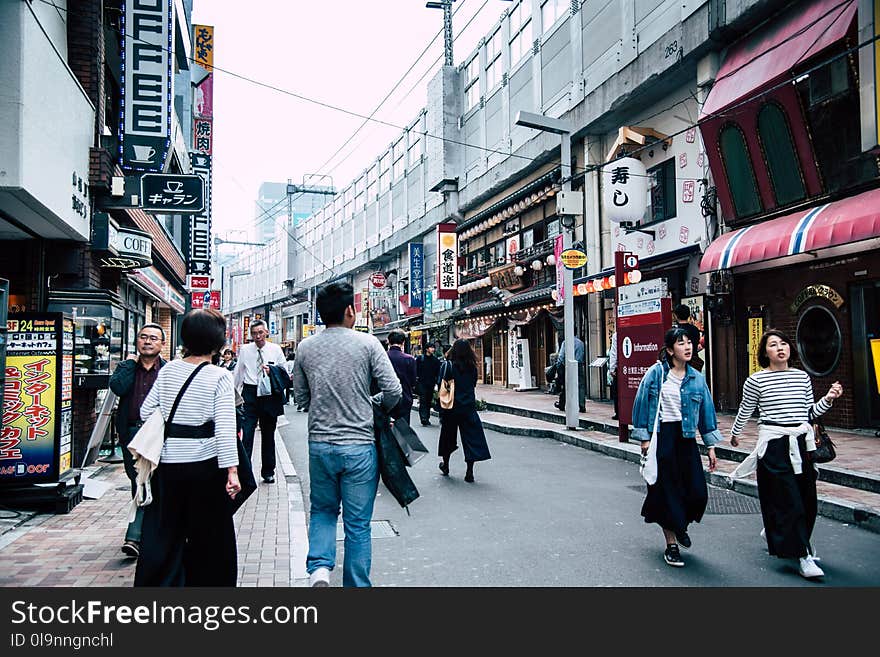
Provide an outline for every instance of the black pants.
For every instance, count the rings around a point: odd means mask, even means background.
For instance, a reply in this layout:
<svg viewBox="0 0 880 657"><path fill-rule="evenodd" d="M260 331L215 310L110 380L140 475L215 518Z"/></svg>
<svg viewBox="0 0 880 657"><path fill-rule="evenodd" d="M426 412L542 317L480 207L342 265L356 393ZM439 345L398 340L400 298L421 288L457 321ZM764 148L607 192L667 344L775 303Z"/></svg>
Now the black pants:
<svg viewBox="0 0 880 657"><path fill-rule="evenodd" d="M460 430L465 460L467 462L483 461L491 458L484 431L481 421L474 405L468 405L464 407L457 406L452 409L441 410L441 428L438 446L438 455L446 459L458 448L457 441L457 434Z"/></svg>
<svg viewBox="0 0 880 657"><path fill-rule="evenodd" d="M614 413L615 417L619 415L618 408L618 398L617 379L617 375L613 374L611 378L610 393L613 404Z"/></svg>
<svg viewBox="0 0 880 657"><path fill-rule="evenodd" d="M433 388L419 387L419 413L421 424L426 424L430 421L434 390Z"/></svg>
<svg viewBox="0 0 880 657"><path fill-rule="evenodd" d="M806 461L805 435L797 438L802 461L802 475L795 474L789 457L789 441L787 437L771 440L763 457L758 461L757 478L759 498L769 554L784 558L799 558L811 553L810 544L817 513L816 472L812 463Z"/></svg>
<svg viewBox="0 0 880 657"><path fill-rule="evenodd" d="M218 467L216 458L190 463L160 463L151 480L153 500L145 509L141 550L135 575L134 586L235 586L237 578L237 553L235 532L226 492L227 471Z"/></svg>
<svg viewBox="0 0 880 657"><path fill-rule="evenodd" d="M244 399L242 423L242 443L252 459L256 426L259 424L261 435L261 477L274 476L276 466L275 443L275 431L277 423L277 416L267 412L263 400L257 397L255 385L244 384L242 394Z"/></svg>
<svg viewBox="0 0 880 657"><path fill-rule="evenodd" d="M124 429L125 435L119 435L119 441L121 448L125 473L130 480L132 497L136 496L136 481L137 473L134 467L134 457L128 449L128 445L131 441L142 423L129 425Z"/></svg>
<svg viewBox="0 0 880 657"><path fill-rule="evenodd" d="M578 397L579 409L582 413L585 409L586 391L586 370L584 364L579 364L578 369ZM559 410L565 410L566 402L565 396L566 396L564 384L565 384L564 371L562 373L562 378L560 382L562 387L559 395L558 406Z"/></svg>

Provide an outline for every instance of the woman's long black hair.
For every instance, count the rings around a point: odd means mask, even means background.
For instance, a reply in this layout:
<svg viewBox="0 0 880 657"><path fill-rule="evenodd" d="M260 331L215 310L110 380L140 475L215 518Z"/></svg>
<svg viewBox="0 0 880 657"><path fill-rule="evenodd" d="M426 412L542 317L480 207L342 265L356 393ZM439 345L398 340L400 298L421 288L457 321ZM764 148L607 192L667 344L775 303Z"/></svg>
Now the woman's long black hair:
<svg viewBox="0 0 880 657"><path fill-rule="evenodd" d="M447 359L451 361L456 368L462 371L466 371L471 368L479 372L476 356L469 341L459 338L454 343L447 354Z"/></svg>

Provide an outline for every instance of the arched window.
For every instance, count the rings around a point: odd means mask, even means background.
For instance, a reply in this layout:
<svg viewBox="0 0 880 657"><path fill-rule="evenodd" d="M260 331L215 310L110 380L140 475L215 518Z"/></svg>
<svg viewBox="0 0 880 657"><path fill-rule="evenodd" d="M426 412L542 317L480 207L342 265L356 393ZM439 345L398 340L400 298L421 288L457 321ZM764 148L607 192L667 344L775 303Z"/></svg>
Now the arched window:
<svg viewBox="0 0 880 657"><path fill-rule="evenodd" d="M762 207L753 170L744 136L740 128L735 124L729 123L721 131L719 137L719 143L721 155L736 214L740 217L753 215L761 211Z"/></svg>
<svg viewBox="0 0 880 657"><path fill-rule="evenodd" d="M758 115L758 131L762 147L769 171L771 183L777 204L782 206L805 198L806 193L799 163L785 112L778 104L770 102L764 105Z"/></svg>

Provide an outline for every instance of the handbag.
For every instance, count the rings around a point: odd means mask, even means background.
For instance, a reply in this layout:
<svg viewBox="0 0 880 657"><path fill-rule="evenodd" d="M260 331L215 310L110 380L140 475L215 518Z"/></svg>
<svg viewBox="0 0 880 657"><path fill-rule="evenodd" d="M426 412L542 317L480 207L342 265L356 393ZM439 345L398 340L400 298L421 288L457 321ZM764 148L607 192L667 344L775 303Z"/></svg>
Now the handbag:
<svg viewBox="0 0 880 657"><path fill-rule="evenodd" d="M393 434L402 452L407 465L412 467L428 453L428 449L421 441L417 434L405 419L400 418L395 420L391 428Z"/></svg>
<svg viewBox="0 0 880 657"><path fill-rule="evenodd" d="M449 365L448 360L444 365L444 369L441 375L439 398L441 409L452 409L454 405L454 401L455 385L454 378L449 380L445 379L446 372Z"/></svg>
<svg viewBox="0 0 880 657"><path fill-rule="evenodd" d="M811 452L807 452L808 456L813 463L826 463L836 459L836 450L833 442L820 421L814 420L813 426L814 426L816 450Z"/></svg>
<svg viewBox="0 0 880 657"><path fill-rule="evenodd" d="M238 477L241 488L234 498L227 497L230 511L233 515L257 489L257 483L253 471L251 460L240 438L236 436L238 459Z"/></svg>
<svg viewBox="0 0 880 657"><path fill-rule="evenodd" d="M641 457L640 464L640 474L648 485L654 485L658 477L658 470L656 454L658 439L657 433L658 429L660 410L660 400L658 395L657 411L655 417L654 425L647 453Z"/></svg>

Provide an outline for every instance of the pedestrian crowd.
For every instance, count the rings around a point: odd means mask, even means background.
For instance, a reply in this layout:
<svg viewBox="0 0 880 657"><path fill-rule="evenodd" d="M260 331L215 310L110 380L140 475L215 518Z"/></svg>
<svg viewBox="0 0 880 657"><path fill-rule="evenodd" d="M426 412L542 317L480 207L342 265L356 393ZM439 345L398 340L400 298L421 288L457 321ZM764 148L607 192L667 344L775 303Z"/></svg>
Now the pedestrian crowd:
<svg viewBox="0 0 880 657"><path fill-rule="evenodd" d="M328 586L336 563L336 525L341 511L344 535L343 586L371 586L371 522L380 474L385 482L380 432L389 425L397 436L408 431L415 398L419 400L419 423L430 427L432 410L440 417L439 469L444 478L451 475L451 456L462 442L466 482L475 483L474 464L492 458L475 401L479 372L476 354L468 340L458 339L438 358L434 343L416 357L405 352L406 333L391 330L385 348L374 336L354 330L356 315L352 285L332 282L317 293L316 306L326 328L301 342L296 353L271 342L265 321L250 323L250 341L234 351L226 346L226 321L215 309L193 310L185 316L180 329L181 355L168 363L160 355L167 341L164 328L148 322L136 334L137 353L117 366L109 386L119 398L115 424L134 501L121 550L137 560L135 586L235 586L238 569L233 514L256 487L251 465L256 429L260 427L261 479L267 486L275 482L275 429L287 402L308 413L308 448L310 491L309 549L306 564L311 586ZM735 447L747 421L757 410L759 430L756 447L731 475L740 478L756 472L764 537L770 555L797 560L800 575L810 579L824 576L811 540L817 512L814 423L844 392L837 382L816 402L809 374L793 366L798 354L788 335L772 328L763 334L757 351L761 369L747 378L729 442ZM664 541L663 560L672 567L684 567L681 549L692 548L691 525L700 522L707 508L708 490L696 434L706 447L708 472L717 469L715 447L723 440L697 351L702 348L698 329L688 322L687 307L676 307L677 322L666 334L657 361L642 378L632 407L632 436L640 442L647 493L640 512L646 523L659 525ZM564 411L565 345L562 341L547 370L561 390L557 406ZM585 344L574 338L579 404L584 411ZM609 355L609 383L616 383L616 332Z"/></svg>

